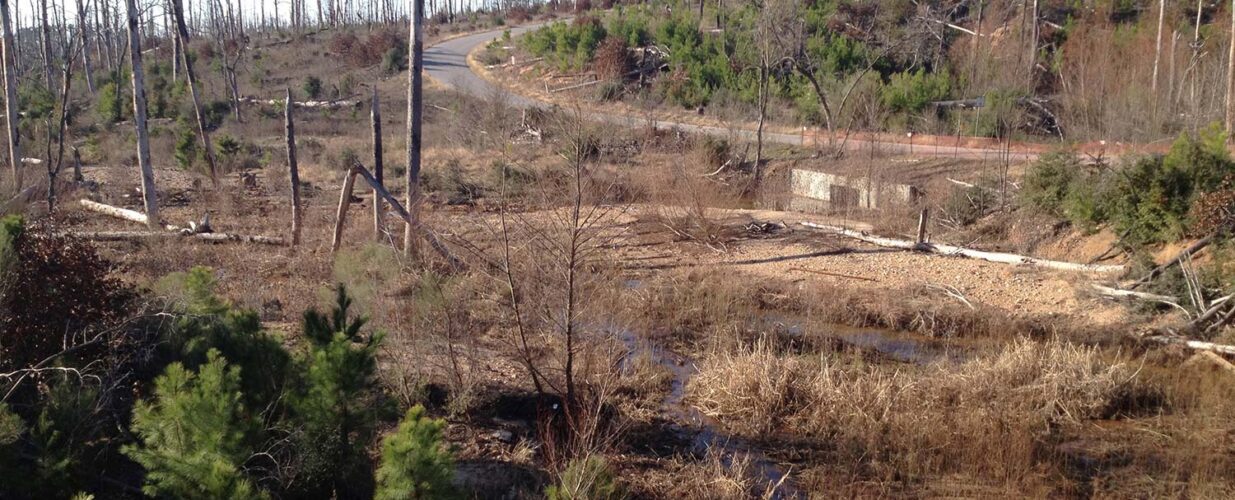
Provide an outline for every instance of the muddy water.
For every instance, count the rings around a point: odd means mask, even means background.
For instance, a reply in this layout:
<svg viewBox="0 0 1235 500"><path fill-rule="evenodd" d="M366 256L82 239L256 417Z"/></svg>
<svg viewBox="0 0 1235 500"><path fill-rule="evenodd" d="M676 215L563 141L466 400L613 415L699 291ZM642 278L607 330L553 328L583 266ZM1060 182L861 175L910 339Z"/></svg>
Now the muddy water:
<svg viewBox="0 0 1235 500"><path fill-rule="evenodd" d="M627 329L618 329L612 333L624 344L628 351L626 359L633 359L644 354L648 355L654 362L668 370L672 375L669 394L661 401L661 408L680 426L682 431L694 433L691 439L691 453L704 457L709 451L719 452L725 466L729 467L739 455L746 455L757 477L767 485L779 485L771 495L772 499L791 499L808 498L805 494L793 487L784 469L743 440L725 434L713 419L705 415L686 402L686 385L696 372L695 366L690 360L671 351L644 342L633 332Z"/></svg>
<svg viewBox="0 0 1235 500"><path fill-rule="evenodd" d="M763 323L771 330L792 339L807 340L835 339L843 344L860 350L874 352L890 360L905 363L924 365L937 362L947 362L962 361L964 357L961 352L936 339L917 334L869 328L859 328L840 325L827 325L817 328L807 328L802 325L809 324L808 320L772 314L768 314L763 317Z"/></svg>

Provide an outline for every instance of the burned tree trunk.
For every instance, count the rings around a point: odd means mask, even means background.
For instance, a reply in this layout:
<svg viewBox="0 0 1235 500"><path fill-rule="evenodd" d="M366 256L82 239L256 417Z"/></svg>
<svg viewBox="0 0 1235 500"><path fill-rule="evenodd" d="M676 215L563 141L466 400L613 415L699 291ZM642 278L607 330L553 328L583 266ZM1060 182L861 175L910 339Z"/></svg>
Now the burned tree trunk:
<svg viewBox="0 0 1235 500"><path fill-rule="evenodd" d="M134 0L126 0L131 66L131 74L133 89L134 117L137 139L138 158L142 180L141 186L146 214L148 219L147 224L152 227L157 227L159 219L156 188L150 156L149 140L147 126L147 107L145 93L138 11Z"/></svg>
<svg viewBox="0 0 1235 500"><path fill-rule="evenodd" d="M407 178L406 204L409 215L404 236L404 253L411 253L415 242L414 234L419 224L419 216L421 200L419 180L421 166L422 114L423 104L422 100L423 40L423 14L424 0L412 0L412 11L410 17L410 35L409 39L411 63L409 73L408 103Z"/></svg>
<svg viewBox="0 0 1235 500"><path fill-rule="evenodd" d="M17 96L17 73L14 64L17 57L17 48L14 39L9 10L8 0L0 0L0 22L3 32L3 65L8 147L9 151L9 159L15 187L20 189L22 181L20 160L21 156L18 132L18 114L19 104Z"/></svg>
<svg viewBox="0 0 1235 500"><path fill-rule="evenodd" d="M302 216L300 206L300 184L296 153L293 116L293 106L287 105L285 109L285 120L287 155L291 188L292 214L292 245L296 247L300 242ZM286 92L288 104L292 102L290 87Z"/></svg>
<svg viewBox="0 0 1235 500"><path fill-rule="evenodd" d="M206 126L206 122L202 111L200 95L189 51L189 32L185 21L182 0L172 0L173 12L177 28L177 36L180 42L186 80L188 84L197 121L198 134L201 141L208 165L212 182L216 188L219 184L218 173L213 149Z"/></svg>
<svg viewBox="0 0 1235 500"><path fill-rule="evenodd" d="M383 172L383 150L381 124L380 105L376 85L373 90L371 109L374 175L377 182L384 185ZM383 236L383 218L382 214L384 207L383 202L376 189L373 190L373 213L375 238L380 241Z"/></svg>

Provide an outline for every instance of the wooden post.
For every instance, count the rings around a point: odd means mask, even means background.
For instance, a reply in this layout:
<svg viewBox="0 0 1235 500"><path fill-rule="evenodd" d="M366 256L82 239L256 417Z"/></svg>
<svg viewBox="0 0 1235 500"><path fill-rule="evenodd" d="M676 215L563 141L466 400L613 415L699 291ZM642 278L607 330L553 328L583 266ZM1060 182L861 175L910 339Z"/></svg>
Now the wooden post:
<svg viewBox="0 0 1235 500"><path fill-rule="evenodd" d="M424 0L412 0L412 11L410 16L410 35L409 39L411 62L409 73L408 103L407 180L406 204L410 217L407 222L404 238L404 254L412 253L415 242L414 233L419 221L420 203L420 190L419 179L421 167L422 114L423 26L423 16Z"/></svg>
<svg viewBox="0 0 1235 500"><path fill-rule="evenodd" d="M358 163L347 173L340 197L331 249L332 254L336 253L340 246L347 210L349 206L356 176L361 176L377 193L380 197L384 198L396 215L407 223L418 236L428 242L429 246L450 263L454 269L463 269L464 264L450 252L448 247L432 232L427 229L406 210L363 166Z"/></svg>
<svg viewBox="0 0 1235 500"><path fill-rule="evenodd" d="M131 64L131 75L133 88L134 120L137 136L138 160L142 178L141 185L148 226L158 228L159 214L155 181L150 156L149 140L147 126L147 108L144 85L144 76L138 10L134 0L126 0Z"/></svg>
<svg viewBox="0 0 1235 500"><path fill-rule="evenodd" d="M332 254L336 253L340 246L346 218L347 211L350 204L356 174L355 167L347 172L341 192L336 214L336 222L332 238L331 249Z"/></svg>
<svg viewBox="0 0 1235 500"><path fill-rule="evenodd" d="M924 208L920 211L917 231L916 246L920 247L926 244L928 219L929 217L929 208Z"/></svg>
<svg viewBox="0 0 1235 500"><path fill-rule="evenodd" d="M374 86L372 95L371 110L374 176L378 183L384 185L383 170L383 152L380 109L380 104L376 86ZM381 242L384 232L383 216L384 204L376 189L373 189L373 218L375 239Z"/></svg>
<svg viewBox="0 0 1235 500"><path fill-rule="evenodd" d="M294 128L292 98L289 86L286 90L285 122L287 157L291 187L292 217L292 246L300 244L301 234L301 225L302 217L300 199L300 183L297 160Z"/></svg>
<svg viewBox="0 0 1235 500"><path fill-rule="evenodd" d="M17 46L14 41L14 36L11 24L8 0L0 0L0 22L3 32L3 64L5 100L7 123L7 134L10 164L15 188L20 189L22 184L18 120L19 103L17 93L17 71L14 65L17 59Z"/></svg>

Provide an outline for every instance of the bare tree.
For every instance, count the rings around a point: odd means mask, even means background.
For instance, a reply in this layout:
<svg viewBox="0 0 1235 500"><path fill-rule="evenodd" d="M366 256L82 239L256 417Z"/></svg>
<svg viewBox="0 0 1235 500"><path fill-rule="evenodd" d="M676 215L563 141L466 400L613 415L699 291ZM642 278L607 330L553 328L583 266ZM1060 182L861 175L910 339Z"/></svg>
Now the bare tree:
<svg viewBox="0 0 1235 500"><path fill-rule="evenodd" d="M383 151L381 123L380 104L376 85L372 90L371 109L373 160L373 173L378 183L384 183L383 172L384 168L383 161ZM380 241L384 235L384 227L382 213L385 207L375 188L373 194L374 198L373 205L373 214L375 238Z"/></svg>
<svg viewBox="0 0 1235 500"><path fill-rule="evenodd" d="M1235 130L1235 98L1235 0L1231 1L1231 12L1232 20L1227 72L1227 87L1225 109L1225 128L1229 137Z"/></svg>
<svg viewBox="0 0 1235 500"><path fill-rule="evenodd" d="M1151 94L1157 98L1158 85L1159 81L1159 69L1162 51L1162 40L1165 17L1166 0L1160 0L1157 25L1157 30L1155 46L1155 54L1152 73Z"/></svg>
<svg viewBox="0 0 1235 500"><path fill-rule="evenodd" d="M201 105L201 100L196 77L192 65L192 58L189 49L189 34L182 4L182 0L171 0L177 29L177 36L180 42L186 80L188 84L196 117L198 133L208 165L212 183L217 189L219 182L216 161Z"/></svg>
<svg viewBox="0 0 1235 500"><path fill-rule="evenodd" d="M300 184L297 160L293 115L294 107L290 88L287 88L285 106L285 128L287 155L291 193L292 208L291 212L292 218L292 246L299 245L301 237L301 222L302 218L300 198Z"/></svg>
<svg viewBox="0 0 1235 500"><path fill-rule="evenodd" d="M159 227L159 210L153 170L151 162L147 122L147 106L145 93L138 11L134 0L126 0L133 91L134 121L136 127L138 160L142 179L141 186L148 225L152 228Z"/></svg>
<svg viewBox="0 0 1235 500"><path fill-rule="evenodd" d="M46 89L50 92L54 92L55 86L52 72L51 33L48 21L48 7L47 0L40 0L40 13L41 55L43 60Z"/></svg>
<svg viewBox="0 0 1235 500"><path fill-rule="evenodd" d="M3 65L9 158L15 188L20 189L22 184L21 167L21 157L18 130L18 115L19 103L17 93L17 71L14 65L17 57L17 46L14 42L14 38L11 24L8 0L0 0L0 22L3 32Z"/></svg>
<svg viewBox="0 0 1235 500"><path fill-rule="evenodd" d="M415 227L419 221L421 198L419 178L421 169L423 90L422 72L423 68L423 17L424 0L412 0L412 10L410 18L409 54L411 58L408 93L407 178L406 206L412 218L406 226L404 237L404 253L412 253L415 242Z"/></svg>
<svg viewBox="0 0 1235 500"><path fill-rule="evenodd" d="M88 28L87 30L88 22L84 6L82 0L76 0L78 31L80 38L80 47L83 64L83 70L88 90L91 95L95 93L94 79L92 74L93 70L90 57Z"/></svg>

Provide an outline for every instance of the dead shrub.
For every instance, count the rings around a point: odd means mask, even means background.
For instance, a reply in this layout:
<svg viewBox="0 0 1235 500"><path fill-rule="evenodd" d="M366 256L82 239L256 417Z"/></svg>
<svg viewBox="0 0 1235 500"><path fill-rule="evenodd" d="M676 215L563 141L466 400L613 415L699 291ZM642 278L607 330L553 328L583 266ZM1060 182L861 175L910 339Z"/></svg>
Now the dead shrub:
<svg viewBox="0 0 1235 500"><path fill-rule="evenodd" d="M0 369L29 366L96 332L116 324L124 319L128 306L135 296L132 290L113 275L113 264L99 256L92 245L84 241L55 234L43 227L21 227L19 220L10 216L0 230L8 241L6 248L0 248L0 260L8 262L0 272L4 285L0 290Z"/></svg>
<svg viewBox="0 0 1235 500"><path fill-rule="evenodd" d="M646 219L670 231L681 240L698 242L715 250L723 251L727 242L737 236L737 228L725 224L723 220L723 209L737 206L740 195L738 188L707 177L700 173L689 170L679 161L666 170L658 169L643 169L640 178L634 179L649 196L653 204L646 212Z"/></svg>
<svg viewBox="0 0 1235 500"><path fill-rule="evenodd" d="M594 56L593 67L599 79L607 80L615 80L620 81L630 69L632 63L630 59L625 41L621 38L609 36L599 45Z"/></svg>

